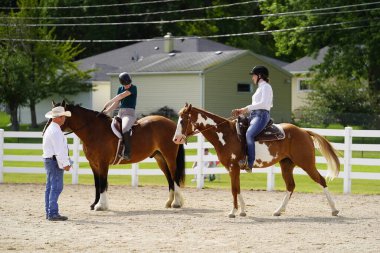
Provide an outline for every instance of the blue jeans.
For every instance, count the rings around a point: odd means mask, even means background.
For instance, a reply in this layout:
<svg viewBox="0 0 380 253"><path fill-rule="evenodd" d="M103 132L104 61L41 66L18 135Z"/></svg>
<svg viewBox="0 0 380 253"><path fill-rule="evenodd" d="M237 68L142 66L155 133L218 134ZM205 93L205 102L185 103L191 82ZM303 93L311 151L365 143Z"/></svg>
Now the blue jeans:
<svg viewBox="0 0 380 253"><path fill-rule="evenodd" d="M246 138L248 149L248 165L251 169L252 168L255 160L255 142L254 138L263 130L269 121L270 120L270 116L269 111L265 110L255 110L253 111L252 111L249 118L250 120L250 125L246 133Z"/></svg>
<svg viewBox="0 0 380 253"><path fill-rule="evenodd" d="M58 199L63 189L63 180L64 170L59 168L57 163L58 162L54 160L49 158L48 159L44 159L44 163L46 171L46 179L45 202L45 208L46 214L48 218L56 216L59 214L58 203Z"/></svg>

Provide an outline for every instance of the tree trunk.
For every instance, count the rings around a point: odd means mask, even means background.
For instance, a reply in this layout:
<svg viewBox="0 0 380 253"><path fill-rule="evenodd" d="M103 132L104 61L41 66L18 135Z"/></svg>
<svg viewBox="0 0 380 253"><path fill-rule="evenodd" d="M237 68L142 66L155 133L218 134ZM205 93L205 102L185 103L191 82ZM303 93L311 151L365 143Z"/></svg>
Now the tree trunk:
<svg viewBox="0 0 380 253"><path fill-rule="evenodd" d="M20 125L19 127L18 114L18 106L16 105L9 105L11 120L11 130L14 131L19 131Z"/></svg>
<svg viewBox="0 0 380 253"><path fill-rule="evenodd" d="M36 113L36 104L34 100L30 100L29 107L30 107L31 119L31 128L38 128Z"/></svg>
<svg viewBox="0 0 380 253"><path fill-rule="evenodd" d="M380 48L377 46L379 45L375 45L371 47L370 51L369 60L368 75L368 79L370 94L373 105L379 114L380 112L380 60L378 56L379 54L380 56Z"/></svg>

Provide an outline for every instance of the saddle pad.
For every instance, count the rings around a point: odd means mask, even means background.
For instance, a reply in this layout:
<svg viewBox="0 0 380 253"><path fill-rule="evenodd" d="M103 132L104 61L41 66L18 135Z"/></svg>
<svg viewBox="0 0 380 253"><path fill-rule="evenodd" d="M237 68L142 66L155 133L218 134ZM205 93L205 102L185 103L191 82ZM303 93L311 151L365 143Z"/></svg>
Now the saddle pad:
<svg viewBox="0 0 380 253"><path fill-rule="evenodd" d="M270 141L281 140L285 138L285 134L283 129L280 125L276 124L271 124L273 125L268 126L261 132L255 137L255 141Z"/></svg>

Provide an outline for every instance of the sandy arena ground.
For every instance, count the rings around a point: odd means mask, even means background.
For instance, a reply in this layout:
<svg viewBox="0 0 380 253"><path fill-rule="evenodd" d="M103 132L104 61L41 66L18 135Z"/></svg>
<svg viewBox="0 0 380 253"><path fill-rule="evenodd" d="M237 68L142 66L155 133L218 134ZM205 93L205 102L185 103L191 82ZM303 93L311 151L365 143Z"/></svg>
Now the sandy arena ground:
<svg viewBox="0 0 380 253"><path fill-rule="evenodd" d="M380 252L380 195L334 195L338 207L341 212L339 217L332 217L327 201L323 194L304 194L295 192L284 216L273 218L272 213L280 204L285 192L242 191L247 205L247 217L227 218L231 205L232 198L229 190L198 190L190 188L182 189L186 201L184 209L165 209L164 205L168 195L166 187L146 187L132 188L128 186L109 186L110 211L100 212L90 211L89 207L94 197L94 186L66 185L59 201L61 214L69 216L69 220L65 222L52 222L45 220L44 207L44 184L0 184L0 252L220 252L360 252Z"/></svg>

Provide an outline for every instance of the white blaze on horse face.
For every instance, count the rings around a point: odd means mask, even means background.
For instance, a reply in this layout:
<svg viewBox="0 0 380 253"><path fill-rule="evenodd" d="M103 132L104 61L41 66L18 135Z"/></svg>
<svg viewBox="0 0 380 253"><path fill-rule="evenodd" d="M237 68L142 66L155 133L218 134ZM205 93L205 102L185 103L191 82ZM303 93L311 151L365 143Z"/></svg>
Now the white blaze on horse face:
<svg viewBox="0 0 380 253"><path fill-rule="evenodd" d="M174 142L177 144L183 144L185 141L185 137L182 133L182 127L181 123L182 119L181 117L178 119L177 126L173 139L173 143Z"/></svg>
<svg viewBox="0 0 380 253"><path fill-rule="evenodd" d="M236 156L233 152L231 155L231 160L235 160L236 158Z"/></svg>
<svg viewBox="0 0 380 253"><path fill-rule="evenodd" d="M256 152L254 167L262 167L265 165L262 163L269 163L278 157L276 156L271 155L270 150L269 152L269 147L264 143L255 142L255 154ZM257 160L261 160L259 164Z"/></svg>
<svg viewBox="0 0 380 253"><path fill-rule="evenodd" d="M203 124L204 126L208 126L208 125L212 126L216 126L217 125L215 121L211 119L206 117L207 118L203 118L201 114L199 113L198 112L198 117L196 123L200 125Z"/></svg>
<svg viewBox="0 0 380 253"><path fill-rule="evenodd" d="M219 132L216 132L216 133L218 136L219 140L223 146L226 144L226 143L223 138L223 133Z"/></svg>

